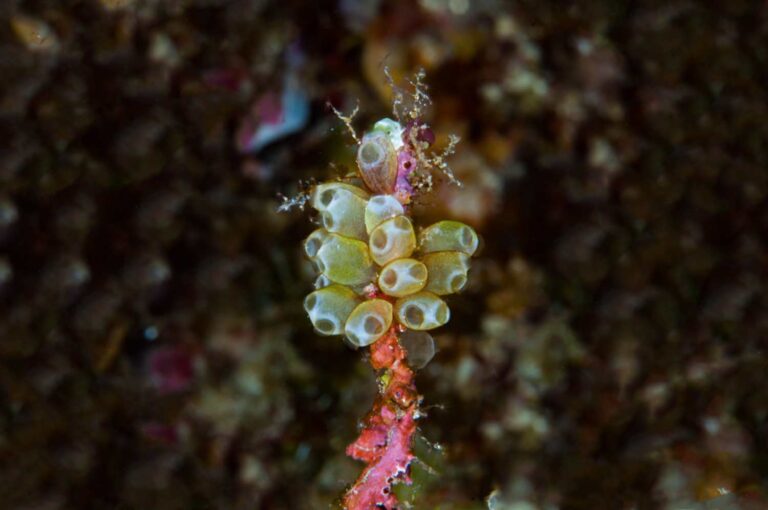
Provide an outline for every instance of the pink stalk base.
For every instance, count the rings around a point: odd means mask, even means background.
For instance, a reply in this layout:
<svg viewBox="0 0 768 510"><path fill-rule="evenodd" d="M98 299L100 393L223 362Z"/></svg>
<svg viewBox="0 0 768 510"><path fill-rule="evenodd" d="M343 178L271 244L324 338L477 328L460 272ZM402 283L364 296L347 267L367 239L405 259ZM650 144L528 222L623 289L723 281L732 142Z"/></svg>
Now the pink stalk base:
<svg viewBox="0 0 768 510"><path fill-rule="evenodd" d="M358 437L346 450L348 455L367 464L360 476L344 497L345 510L395 510L399 502L392 492L393 483L410 483L409 468L414 456L411 450L413 436L415 432L419 397L416 391L413 372L406 363L406 353L399 343L397 330L394 328L370 347L370 364L378 372L379 392L372 409L363 421L363 428Z"/></svg>

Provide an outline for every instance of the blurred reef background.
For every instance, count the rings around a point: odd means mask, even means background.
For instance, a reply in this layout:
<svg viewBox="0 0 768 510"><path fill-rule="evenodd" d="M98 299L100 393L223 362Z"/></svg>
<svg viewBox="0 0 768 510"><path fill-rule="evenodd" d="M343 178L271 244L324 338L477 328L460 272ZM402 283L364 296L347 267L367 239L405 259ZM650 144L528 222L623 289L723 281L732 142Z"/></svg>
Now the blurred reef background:
<svg viewBox="0 0 768 510"><path fill-rule="evenodd" d="M768 292L768 4L762 1L350 0L5 0L0 9L0 507L17 510L101 509L323 509L333 504L363 466L343 456L375 394L374 378L363 358L338 339L316 336L300 305L313 280L299 243L312 229L305 213L277 214L278 194L295 195L300 181L332 179L354 165L352 141L326 103L349 113L359 102L358 129L391 112L384 66L400 81L424 67L434 103L430 120L440 145L451 132L463 137L451 164L465 187L442 186L417 206L423 222L450 217L472 224L484 239L466 292L451 299L452 321L435 335L438 353L416 378L425 403L414 485L401 493L414 509L509 510L766 509L768 480Z"/></svg>

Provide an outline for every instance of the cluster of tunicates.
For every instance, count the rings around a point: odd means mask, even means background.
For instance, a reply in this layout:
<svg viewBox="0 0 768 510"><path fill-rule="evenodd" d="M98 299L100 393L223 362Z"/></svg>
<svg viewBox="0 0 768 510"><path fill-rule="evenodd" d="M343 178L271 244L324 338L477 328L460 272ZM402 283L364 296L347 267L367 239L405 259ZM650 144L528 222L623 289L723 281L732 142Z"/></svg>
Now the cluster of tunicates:
<svg viewBox="0 0 768 510"><path fill-rule="evenodd" d="M308 203L318 212L321 226L308 236L304 243L305 252L319 273L315 284L316 290L305 298L304 307L316 331L322 335L343 335L356 347L368 346L383 336L394 325L417 331L426 331L445 325L450 317L450 309L441 296L461 291L466 285L470 258L478 248L478 236L470 226L454 221L440 221L417 233L404 205L395 193L394 183L398 173L398 151L409 150L402 140L403 128L389 119L378 122L372 132L365 135L358 149L358 166L366 189L344 182L323 183L314 187Z"/></svg>

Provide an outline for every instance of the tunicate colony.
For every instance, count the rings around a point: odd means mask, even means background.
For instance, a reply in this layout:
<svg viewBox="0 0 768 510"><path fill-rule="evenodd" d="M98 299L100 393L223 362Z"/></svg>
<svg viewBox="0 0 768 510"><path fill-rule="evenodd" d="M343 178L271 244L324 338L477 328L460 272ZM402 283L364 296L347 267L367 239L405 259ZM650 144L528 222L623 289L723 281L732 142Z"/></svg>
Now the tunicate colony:
<svg viewBox="0 0 768 510"><path fill-rule="evenodd" d="M362 347L372 344L396 325L398 332L431 330L447 323L450 317L449 307L440 297L461 291L466 285L470 258L478 247L478 236L470 226L454 221L441 221L417 232L409 216L403 194L395 192L399 152L409 149L404 129L395 121L386 118L376 123L372 131L364 135L359 145L357 159L361 180L366 189L346 182L321 183L311 190L309 203L319 214L320 227L310 234L304 242L304 251L319 273L314 290L305 298L304 307L317 333L324 335L344 335L353 346Z"/></svg>

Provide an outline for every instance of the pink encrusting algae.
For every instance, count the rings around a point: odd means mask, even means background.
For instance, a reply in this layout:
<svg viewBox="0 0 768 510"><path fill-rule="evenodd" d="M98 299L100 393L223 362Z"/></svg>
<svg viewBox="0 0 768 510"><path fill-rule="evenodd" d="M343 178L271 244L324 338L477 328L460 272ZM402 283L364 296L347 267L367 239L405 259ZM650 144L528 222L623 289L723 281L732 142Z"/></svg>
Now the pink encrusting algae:
<svg viewBox="0 0 768 510"><path fill-rule="evenodd" d="M395 195L401 203L408 203L414 192L414 188L410 181L410 177L416 168L417 161L413 154L408 150L401 150L398 154L398 168L395 186Z"/></svg>
<svg viewBox="0 0 768 510"><path fill-rule="evenodd" d="M371 411L363 421L363 427L357 439L346 448L347 455L368 464L344 497L344 505L348 510L385 508L390 509L397 507L397 500L392 492L392 486L395 482L410 483L409 470L414 457L411 448L418 412L419 397L415 385L415 374L406 363L405 352L398 342L398 333L395 327L371 346L370 359L371 366L382 374L379 379L386 375L388 382L377 398Z"/></svg>

